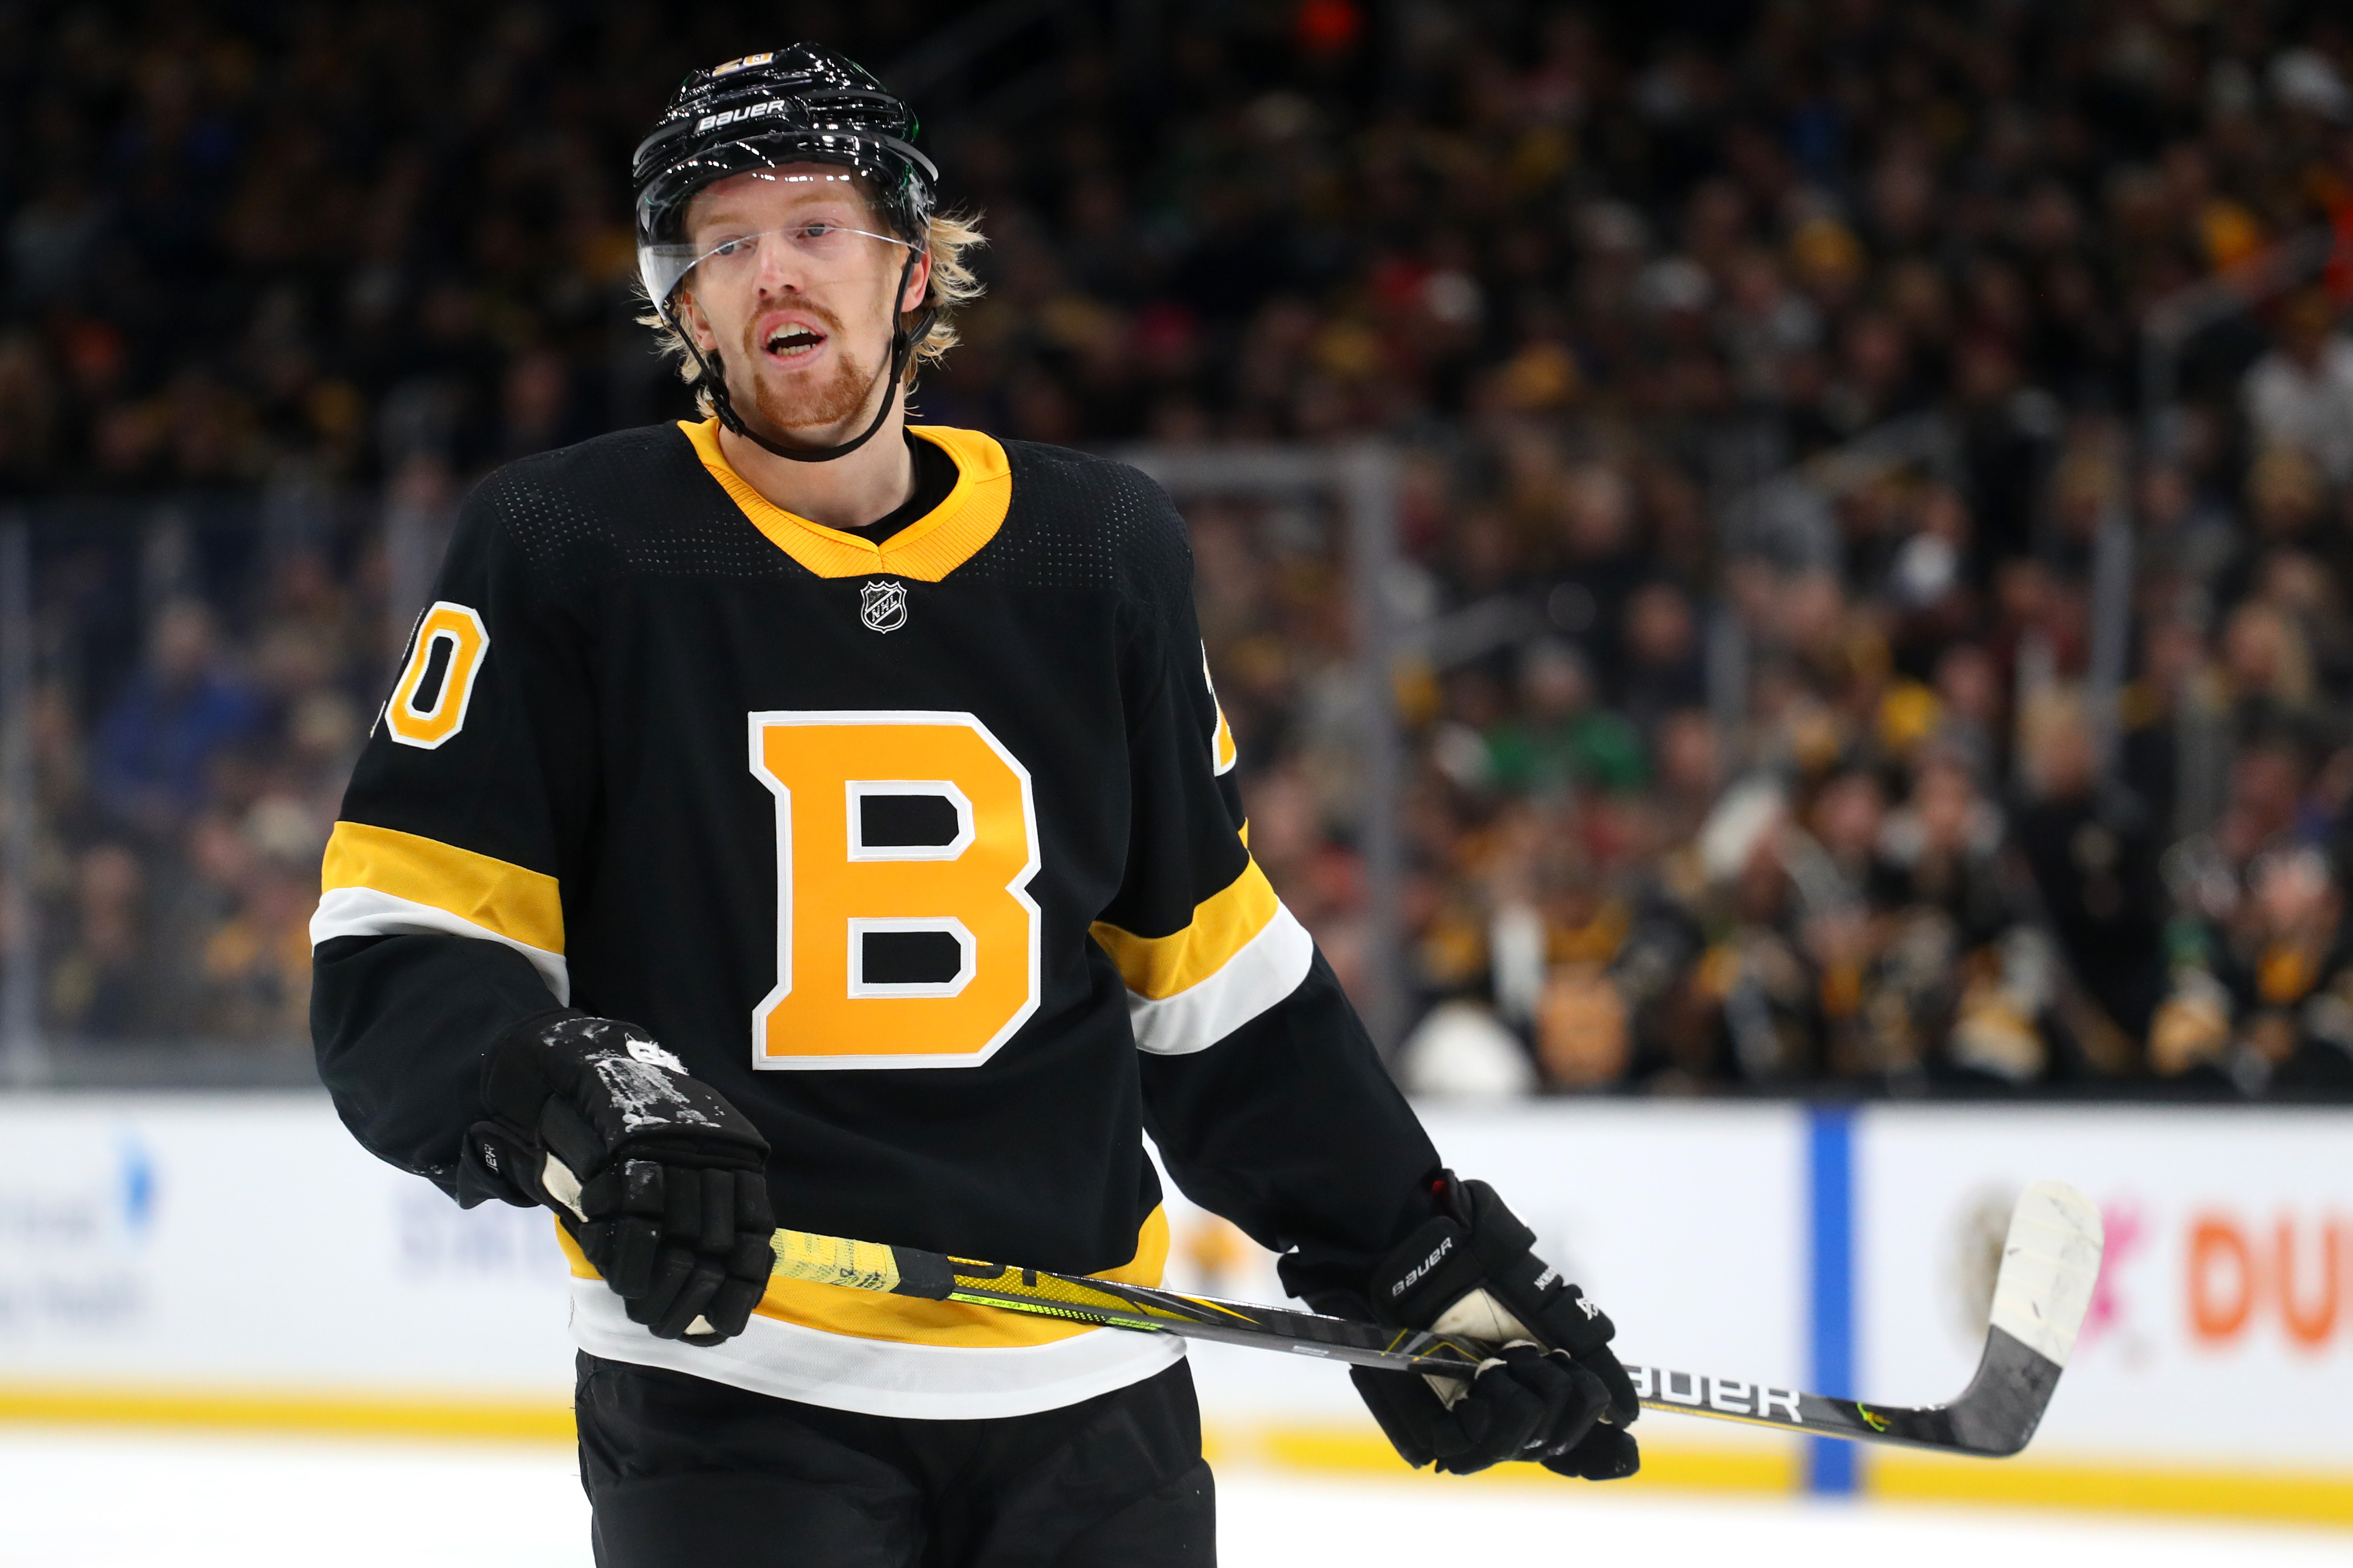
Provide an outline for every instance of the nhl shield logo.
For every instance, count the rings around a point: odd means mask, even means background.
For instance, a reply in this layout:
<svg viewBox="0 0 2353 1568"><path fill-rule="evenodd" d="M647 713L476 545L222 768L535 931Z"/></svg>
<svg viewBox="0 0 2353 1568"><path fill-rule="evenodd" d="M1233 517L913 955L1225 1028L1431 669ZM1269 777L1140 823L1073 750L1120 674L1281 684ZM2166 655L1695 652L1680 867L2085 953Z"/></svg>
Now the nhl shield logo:
<svg viewBox="0 0 2353 1568"><path fill-rule="evenodd" d="M903 626L907 618L907 593L903 584L893 581L871 581L862 587L860 618L866 627L879 633L889 633Z"/></svg>

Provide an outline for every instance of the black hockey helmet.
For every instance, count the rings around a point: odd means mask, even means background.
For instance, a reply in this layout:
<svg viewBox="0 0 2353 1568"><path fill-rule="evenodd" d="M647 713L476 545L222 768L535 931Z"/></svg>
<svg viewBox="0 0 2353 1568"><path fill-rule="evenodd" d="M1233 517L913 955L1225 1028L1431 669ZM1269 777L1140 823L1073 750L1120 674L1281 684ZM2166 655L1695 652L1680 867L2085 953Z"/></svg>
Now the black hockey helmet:
<svg viewBox="0 0 2353 1568"><path fill-rule="evenodd" d="M821 47L806 43L743 58L692 73L683 81L659 125L636 149L632 168L637 248L641 279L659 315L676 327L671 303L697 258L685 232L685 212L695 193L721 179L748 171L805 162L839 165L867 178L890 226L910 247L902 289L924 247L936 196L937 168L912 144L921 127L912 109L853 60ZM715 413L728 427L782 457L823 461L861 446L888 415L889 395L864 436L833 448L782 447L747 429L733 407L715 355L707 363L689 338L687 350L701 363ZM893 392L916 345L927 335L934 315L927 310L913 327L895 326L890 373Z"/></svg>
<svg viewBox="0 0 2353 1568"><path fill-rule="evenodd" d="M907 240L921 242L934 205L938 170L912 142L921 128L913 110L853 60L815 45L799 44L693 72L684 80L660 122L634 153L632 174L639 267L657 308L663 308L693 258L683 250L685 209L696 191L733 174L795 162L841 165L869 178L892 226Z"/></svg>

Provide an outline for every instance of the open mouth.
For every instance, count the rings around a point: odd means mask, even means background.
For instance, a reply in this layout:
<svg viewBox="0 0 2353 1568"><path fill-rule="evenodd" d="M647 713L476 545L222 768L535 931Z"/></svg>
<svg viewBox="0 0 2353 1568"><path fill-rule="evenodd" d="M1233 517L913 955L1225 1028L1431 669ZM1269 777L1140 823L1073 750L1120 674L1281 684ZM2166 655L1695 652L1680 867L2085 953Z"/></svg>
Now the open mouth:
<svg viewBox="0 0 2353 1568"><path fill-rule="evenodd" d="M794 323L781 326L765 339L763 347L767 353L780 359L789 360L811 354L826 342L825 334L805 325Z"/></svg>

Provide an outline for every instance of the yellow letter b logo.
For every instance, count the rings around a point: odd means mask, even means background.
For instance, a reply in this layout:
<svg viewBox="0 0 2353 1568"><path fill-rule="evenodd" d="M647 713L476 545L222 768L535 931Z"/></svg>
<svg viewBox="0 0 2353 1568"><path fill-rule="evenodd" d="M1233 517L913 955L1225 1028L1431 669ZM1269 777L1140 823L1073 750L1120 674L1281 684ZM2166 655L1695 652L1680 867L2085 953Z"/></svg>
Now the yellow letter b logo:
<svg viewBox="0 0 2353 1568"><path fill-rule="evenodd" d="M997 1050L1037 1009L1040 985L1040 914L1025 889L1039 863L1029 773L976 717L963 712L887 711L755 712L750 715L751 770L777 798L777 983L753 1015L754 1066L763 1068L940 1068L978 1065Z"/></svg>

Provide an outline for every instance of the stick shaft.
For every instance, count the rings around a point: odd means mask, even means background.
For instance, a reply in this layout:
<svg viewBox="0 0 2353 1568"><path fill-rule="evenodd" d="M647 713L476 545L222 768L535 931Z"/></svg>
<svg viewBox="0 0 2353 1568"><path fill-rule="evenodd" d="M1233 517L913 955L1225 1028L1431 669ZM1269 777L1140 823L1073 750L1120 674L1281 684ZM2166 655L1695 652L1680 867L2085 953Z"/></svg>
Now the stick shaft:
<svg viewBox="0 0 2353 1568"><path fill-rule="evenodd" d="M1462 1377L1484 1357L1484 1348L1470 1342L1280 1308L1229 1302L1154 1288L951 1258L916 1249L779 1229L774 1239L776 1276L854 1289L954 1301L1128 1330L1162 1332L1371 1367ZM1662 1412L1871 1443L1986 1452L1956 1436L1947 1407L1880 1407L1758 1383L1630 1363L1627 1368L1643 1406Z"/></svg>
<svg viewBox="0 0 2353 1568"><path fill-rule="evenodd" d="M1627 1369L1644 1408L1672 1414L1767 1426L1791 1432L1883 1445L1952 1449L1965 1447L1956 1440L1947 1407L1867 1406L1854 1402L1759 1383L1628 1363Z"/></svg>

